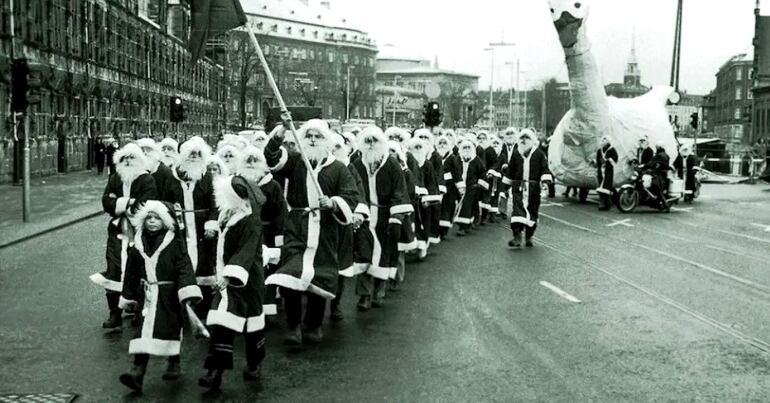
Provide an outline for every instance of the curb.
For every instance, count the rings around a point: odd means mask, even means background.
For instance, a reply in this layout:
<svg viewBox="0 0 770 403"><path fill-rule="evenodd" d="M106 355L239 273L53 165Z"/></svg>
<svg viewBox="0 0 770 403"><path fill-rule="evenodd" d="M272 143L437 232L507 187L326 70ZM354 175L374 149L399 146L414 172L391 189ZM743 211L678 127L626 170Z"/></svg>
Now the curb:
<svg viewBox="0 0 770 403"><path fill-rule="evenodd" d="M70 226L77 224L81 222L86 221L104 214L101 210L82 217L63 223L40 231L0 245L0 250L35 238Z"/></svg>

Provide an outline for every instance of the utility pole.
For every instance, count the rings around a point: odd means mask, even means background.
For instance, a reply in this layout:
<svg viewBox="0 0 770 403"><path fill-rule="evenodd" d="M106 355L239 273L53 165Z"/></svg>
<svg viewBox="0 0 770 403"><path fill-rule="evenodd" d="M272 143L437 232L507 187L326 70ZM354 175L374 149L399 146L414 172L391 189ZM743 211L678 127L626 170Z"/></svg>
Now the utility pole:
<svg viewBox="0 0 770 403"><path fill-rule="evenodd" d="M509 96L509 127L513 127L513 107L514 87L518 96L518 85L520 66L520 61L517 57L516 63L508 62L505 64L511 67L511 78Z"/></svg>
<svg viewBox="0 0 770 403"><path fill-rule="evenodd" d="M680 66L681 52L682 21L683 5L683 0L678 0L677 14L675 32L675 37L672 61L672 67L670 84L678 94L679 91Z"/></svg>
<svg viewBox="0 0 770 403"><path fill-rule="evenodd" d="M29 109L29 104L25 109L22 117L24 124L23 161L22 176L23 183L22 192L22 216L23 222L28 223L31 218L30 174L30 149L29 136L30 132ZM15 25L15 15L14 0L10 0L10 17L11 47L11 60L13 61L18 52L16 48ZM17 141L15 147L18 147L18 134L17 115L9 101L9 109L13 118L14 136ZM10 86L15 85L11 79ZM10 94L14 90L11 88Z"/></svg>
<svg viewBox="0 0 770 403"><path fill-rule="evenodd" d="M350 70L351 66L347 66L346 92L346 123L349 119L350 109ZM383 107L383 112L384 110L384 105Z"/></svg>
<svg viewBox="0 0 770 403"><path fill-rule="evenodd" d="M492 129L495 125L494 104L494 78L495 48L502 47L514 47L515 43L511 42L507 42L503 39L499 42L494 42L489 44L489 47L484 49L491 51L491 65L490 88L489 108L490 118L490 123Z"/></svg>

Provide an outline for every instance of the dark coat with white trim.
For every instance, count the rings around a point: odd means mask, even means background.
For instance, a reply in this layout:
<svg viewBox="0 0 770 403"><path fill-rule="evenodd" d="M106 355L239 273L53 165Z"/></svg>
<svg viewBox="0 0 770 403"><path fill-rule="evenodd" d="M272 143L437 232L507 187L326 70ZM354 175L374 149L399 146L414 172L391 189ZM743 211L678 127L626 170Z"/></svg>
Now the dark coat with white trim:
<svg viewBox="0 0 770 403"><path fill-rule="evenodd" d="M138 337L131 340L129 346L129 354L147 354L159 356L179 355L184 318L183 305L186 301L199 302L202 298L201 290L196 284L195 274L183 241L172 231L164 230L157 234L146 234L140 231L136 234L133 247L128 250L127 265L120 302L121 308L125 308L128 301L138 302L143 299L143 322Z"/></svg>
<svg viewBox="0 0 770 403"><path fill-rule="evenodd" d="M283 235L286 216L288 212L286 202L281 185L269 174L260 181L259 187L266 197L266 201L261 210L261 217L263 228L263 244L269 248L279 248L283 246Z"/></svg>
<svg viewBox="0 0 770 403"><path fill-rule="evenodd" d="M480 198L483 190L489 187L486 177L486 170L478 157L476 157L468 162L460 161L461 170L463 171L465 188L465 194L461 199L461 204L459 213L454 221L459 224L466 225L472 224L476 213L478 212Z"/></svg>
<svg viewBox="0 0 770 403"><path fill-rule="evenodd" d="M265 282L260 252L261 248L262 227L258 211L251 214L238 213L225 223L220 223L221 231L218 241L216 260L218 277L227 277L230 285L215 296L207 318L207 325L219 325L240 333L251 333L264 329L263 303L265 292Z"/></svg>
<svg viewBox="0 0 770 403"><path fill-rule="evenodd" d="M108 226L108 236L105 256L107 265L106 271L94 274L90 277L92 281L110 291L121 292L124 268L123 263L127 257L127 250L133 236L133 228L129 220L130 216L144 203L148 200L154 200L157 196L157 192L154 179L150 174L142 174L130 183L124 183L119 174L110 175L102 197L103 210L111 216ZM131 198L135 199L135 205L127 208L128 203Z"/></svg>
<svg viewBox="0 0 770 403"><path fill-rule="evenodd" d="M406 167L401 166L405 181L406 194L414 206L418 200L417 189L417 183L420 179L416 176L422 173L417 171L419 171L419 165L416 159L410 152L406 153L407 162ZM398 244L398 248L399 252L404 252L413 250L417 247L415 219L414 214L408 214L403 217Z"/></svg>
<svg viewBox="0 0 770 403"><path fill-rule="evenodd" d="M460 199L460 188L465 188L465 184L462 175L462 163L459 156L450 151L443 160L443 178L447 191L442 200L442 208L440 218L440 226L446 228L451 228L456 211L457 204Z"/></svg>
<svg viewBox="0 0 770 403"><path fill-rule="evenodd" d="M599 185L597 191L601 193L609 194L614 192L614 168L618 161L618 154L612 145L598 149L596 155L597 177Z"/></svg>
<svg viewBox="0 0 770 403"><path fill-rule="evenodd" d="M431 213L430 224L430 232L429 243L434 244L440 243L439 235L440 231L441 201L448 190L443 177L443 159L439 153L434 149L428 160L432 166L432 171L435 179L435 183L439 191L439 203L435 203L430 206Z"/></svg>
<svg viewBox="0 0 770 403"><path fill-rule="evenodd" d="M319 196L300 154L295 152L286 152L275 136L268 144L265 150L265 157L277 180L281 182L284 178L288 178L286 196L289 210L286 221L280 267L277 272L267 278L266 283L288 288L298 291L308 291L328 299L334 299L336 291L339 262L338 249L343 237L343 226L351 224L352 213L357 204L358 193L355 182L348 168L342 163L330 156L315 169L322 193L333 200L335 210L319 210L318 205Z"/></svg>
<svg viewBox="0 0 770 403"><path fill-rule="evenodd" d="M212 177L208 172L198 181L185 181L180 178L177 172L171 171L173 177L171 181L166 183L164 193L167 201L173 204L177 203L186 211L183 215L185 222L185 242L196 276L199 285L215 285L215 273L213 257L216 246L216 239L205 239L205 229L217 230L217 223L218 211L215 203ZM185 198L185 188L192 188L191 197Z"/></svg>
<svg viewBox="0 0 770 403"><path fill-rule="evenodd" d="M151 173L156 185L157 193L155 200L163 201L173 203L173 195L169 190L171 186L176 180L174 174L170 168L161 162L159 162L155 171Z"/></svg>
<svg viewBox="0 0 770 403"><path fill-rule="evenodd" d="M696 173L700 171L698 159L695 155L690 155L685 158L684 159L680 153L674 161L674 167L677 172L677 176L681 179L685 180L685 190L687 194L693 194L696 186Z"/></svg>
<svg viewBox="0 0 770 403"><path fill-rule="evenodd" d="M541 199L541 190L540 185L542 180L552 180L546 155L538 147L534 147L524 156L518 151L513 152L508 168L504 183L511 186L512 202L511 224L521 224L532 227L537 224Z"/></svg>
<svg viewBox="0 0 770 403"><path fill-rule="evenodd" d="M406 193L405 179L400 164L391 157L386 157L375 172L370 172L361 159L354 162L354 166L361 177L364 191L364 198L370 208L370 229L375 238L373 247L372 262L367 270L368 274L380 279L386 279L395 278L398 261L398 244L404 217L414 211Z"/></svg>

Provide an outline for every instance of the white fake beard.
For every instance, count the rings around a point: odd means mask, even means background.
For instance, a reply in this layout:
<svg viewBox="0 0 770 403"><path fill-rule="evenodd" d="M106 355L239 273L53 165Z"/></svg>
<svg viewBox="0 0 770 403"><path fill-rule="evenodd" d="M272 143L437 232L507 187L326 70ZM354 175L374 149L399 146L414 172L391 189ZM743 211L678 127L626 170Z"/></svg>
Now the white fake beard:
<svg viewBox="0 0 770 403"><path fill-rule="evenodd" d="M464 162L469 162L472 160L476 157L475 152L475 150L465 150L461 149L460 151L460 155Z"/></svg>
<svg viewBox="0 0 770 403"><path fill-rule="evenodd" d="M333 152L333 156L335 157L335 160L339 161L345 165L347 167L350 163L350 157L346 149L341 149L337 152Z"/></svg>
<svg viewBox="0 0 770 403"><path fill-rule="evenodd" d="M182 161L177 168L184 173L190 180L198 181L204 176L207 171L207 163L203 160L199 159L194 162L187 160Z"/></svg>
<svg viewBox="0 0 770 403"><path fill-rule="evenodd" d="M178 154L171 154L167 155L163 155L160 159L161 162L165 165L169 167L175 167L178 162L179 157Z"/></svg>
<svg viewBox="0 0 770 403"><path fill-rule="evenodd" d="M126 166L125 163L121 163L116 166L116 170L119 175L121 179L124 183L130 183L132 182L141 175L147 171L138 164L134 163L130 166Z"/></svg>
<svg viewBox="0 0 770 403"><path fill-rule="evenodd" d="M161 161L160 160L160 154L151 153L149 154L145 154L146 160L147 160L148 168L149 172L153 173L157 171L158 168Z"/></svg>
<svg viewBox="0 0 770 403"><path fill-rule="evenodd" d="M376 168L388 154L388 151L384 143L378 143L373 147L367 147L361 150L361 159L368 167L372 168Z"/></svg>
<svg viewBox="0 0 770 403"><path fill-rule="evenodd" d="M503 148L502 145L498 145L500 146L494 146L494 150L498 156L499 155L500 155L502 151Z"/></svg>
<svg viewBox="0 0 770 403"><path fill-rule="evenodd" d="M518 143L518 150L521 155L525 155L531 151L534 147L534 144L530 142L524 143L519 142L521 143Z"/></svg>
<svg viewBox="0 0 770 403"><path fill-rule="evenodd" d="M329 156L329 151L325 144L318 144L317 142L315 146L311 146L307 143L303 143L303 151L307 157L309 161L314 162L317 164L321 163L323 160Z"/></svg>
<svg viewBox="0 0 770 403"><path fill-rule="evenodd" d="M264 167L256 166L242 166L239 171L239 175L251 182L258 183L261 179L265 177L267 171Z"/></svg>
<svg viewBox="0 0 770 403"><path fill-rule="evenodd" d="M448 154L452 151L452 149L448 144L444 146L441 146L441 145L437 147L437 150L442 157L446 156Z"/></svg>
<svg viewBox="0 0 770 403"><path fill-rule="evenodd" d="M416 160L417 161L419 166L421 167L425 164L426 160L426 154L424 148L422 151L416 152L411 150L409 151Z"/></svg>

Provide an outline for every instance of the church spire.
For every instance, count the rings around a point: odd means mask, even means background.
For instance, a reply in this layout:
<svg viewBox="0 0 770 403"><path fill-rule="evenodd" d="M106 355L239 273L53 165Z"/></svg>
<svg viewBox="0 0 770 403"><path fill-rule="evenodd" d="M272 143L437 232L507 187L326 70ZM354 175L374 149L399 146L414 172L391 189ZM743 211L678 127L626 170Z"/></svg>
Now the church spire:
<svg viewBox="0 0 770 403"><path fill-rule="evenodd" d="M638 87L641 86L641 73L638 66L638 61L636 53L635 27L632 32L631 50L624 76L624 83L625 85Z"/></svg>

